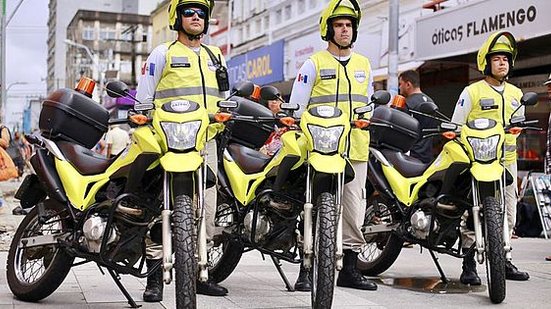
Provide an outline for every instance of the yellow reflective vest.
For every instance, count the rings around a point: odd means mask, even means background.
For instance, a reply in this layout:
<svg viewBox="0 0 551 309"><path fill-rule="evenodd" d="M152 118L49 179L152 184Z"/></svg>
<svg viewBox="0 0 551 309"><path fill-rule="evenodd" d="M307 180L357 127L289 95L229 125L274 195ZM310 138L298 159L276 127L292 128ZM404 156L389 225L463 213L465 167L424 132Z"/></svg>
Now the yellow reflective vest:
<svg viewBox="0 0 551 309"><path fill-rule="evenodd" d="M355 117L353 110L358 107L363 106L369 103L368 90L369 76L371 69L369 60L365 57L355 53L352 53L348 63L344 67L329 51L325 50L316 53L310 57L316 68L317 72L308 107L319 105L329 105L336 106L342 110L348 117L351 121ZM368 161L369 141L369 132L362 130L353 128L348 138L348 155L351 160L362 161ZM371 116L366 114L365 117L368 118Z"/></svg>
<svg viewBox="0 0 551 309"><path fill-rule="evenodd" d="M224 92L219 91L215 74L216 68L206 50L201 46L199 54L185 45L178 41L164 43L169 47L166 54L166 63L155 92L155 104L157 108L168 102L175 100L186 100L195 102L205 107L210 114L214 114L218 109L217 102L224 99ZM220 124L214 124L209 126L208 135L208 140L212 139L223 126ZM224 59L218 47L208 46L217 59L221 59L225 67Z"/></svg>
<svg viewBox="0 0 551 309"><path fill-rule="evenodd" d="M513 113L520 105L520 101L523 94L521 90L515 86L505 82L503 91L502 93L493 88L483 80L470 84L467 88L472 104L471 110L467 118L467 122L479 118L487 118L492 119L505 126L510 124L510 120ZM505 164L508 165L514 163L517 157L516 148L516 139L518 135L506 134L505 141Z"/></svg>

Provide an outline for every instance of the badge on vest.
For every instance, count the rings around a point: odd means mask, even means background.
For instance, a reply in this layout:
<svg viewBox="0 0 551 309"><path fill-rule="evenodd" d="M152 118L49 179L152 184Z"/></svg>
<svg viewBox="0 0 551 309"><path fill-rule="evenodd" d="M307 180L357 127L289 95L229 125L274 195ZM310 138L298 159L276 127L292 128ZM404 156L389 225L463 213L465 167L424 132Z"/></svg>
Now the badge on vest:
<svg viewBox="0 0 551 309"><path fill-rule="evenodd" d="M362 70L358 71L355 71L354 76L356 80L360 83L363 83L366 79L366 72Z"/></svg>
<svg viewBox="0 0 551 309"><path fill-rule="evenodd" d="M207 65L209 69L209 70L214 71L212 72L216 71L216 65L210 60L207 61Z"/></svg>
<svg viewBox="0 0 551 309"><path fill-rule="evenodd" d="M188 57L171 57L171 68L189 68L191 67L191 63L189 62Z"/></svg>
<svg viewBox="0 0 551 309"><path fill-rule="evenodd" d="M498 105L495 104L494 99L490 98L482 98L484 99L480 99L480 104L481 110L486 111L484 110L498 109Z"/></svg>
<svg viewBox="0 0 551 309"><path fill-rule="evenodd" d="M334 69L321 69L320 72L320 79L323 80L335 79L336 77L336 70Z"/></svg>

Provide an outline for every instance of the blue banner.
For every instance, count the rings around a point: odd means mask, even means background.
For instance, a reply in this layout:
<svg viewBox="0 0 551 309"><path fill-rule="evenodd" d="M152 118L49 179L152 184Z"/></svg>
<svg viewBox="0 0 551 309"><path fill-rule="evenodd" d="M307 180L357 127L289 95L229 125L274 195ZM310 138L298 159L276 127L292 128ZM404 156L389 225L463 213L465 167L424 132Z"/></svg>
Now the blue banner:
<svg viewBox="0 0 551 309"><path fill-rule="evenodd" d="M262 47L241 55L233 57L227 64L230 78L230 83L232 86L242 81L247 80L259 85L263 85L281 81L284 79L283 71L284 59L284 41L280 40L268 46Z"/></svg>

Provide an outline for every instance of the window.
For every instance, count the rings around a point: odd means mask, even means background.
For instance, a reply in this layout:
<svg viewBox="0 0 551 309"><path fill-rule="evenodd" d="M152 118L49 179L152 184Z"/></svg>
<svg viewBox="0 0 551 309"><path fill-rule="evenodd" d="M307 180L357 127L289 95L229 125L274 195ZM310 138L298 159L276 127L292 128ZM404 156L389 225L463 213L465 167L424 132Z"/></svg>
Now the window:
<svg viewBox="0 0 551 309"><path fill-rule="evenodd" d="M269 15L266 15L264 18L264 32L269 31L270 27L270 22Z"/></svg>
<svg viewBox="0 0 551 309"><path fill-rule="evenodd" d="M291 5L287 5L284 10L285 18L286 20L291 19L292 15L292 12Z"/></svg>
<svg viewBox="0 0 551 309"><path fill-rule="evenodd" d="M113 29L107 28L105 28L100 30L100 40L108 40L115 39L116 37L116 31Z"/></svg>
<svg viewBox="0 0 551 309"><path fill-rule="evenodd" d="M255 30L258 35L260 35L262 32L262 21L260 18L255 21L255 28L256 28Z"/></svg>
<svg viewBox="0 0 551 309"><path fill-rule="evenodd" d="M250 24L247 24L245 30L245 36L244 34L245 39L247 39L251 37Z"/></svg>
<svg viewBox="0 0 551 309"><path fill-rule="evenodd" d="M85 40L94 40L95 38L94 32L94 28L89 26L88 26L84 28L82 35L82 39Z"/></svg>
<svg viewBox="0 0 551 309"><path fill-rule="evenodd" d="M306 8L305 5L305 0L298 0L297 3L299 15L302 13L304 13Z"/></svg>
<svg viewBox="0 0 551 309"><path fill-rule="evenodd" d="M317 5L318 0L310 0L310 8L312 9L316 7Z"/></svg>
<svg viewBox="0 0 551 309"><path fill-rule="evenodd" d="M276 11L276 24L280 24L282 21L282 10L280 9Z"/></svg>

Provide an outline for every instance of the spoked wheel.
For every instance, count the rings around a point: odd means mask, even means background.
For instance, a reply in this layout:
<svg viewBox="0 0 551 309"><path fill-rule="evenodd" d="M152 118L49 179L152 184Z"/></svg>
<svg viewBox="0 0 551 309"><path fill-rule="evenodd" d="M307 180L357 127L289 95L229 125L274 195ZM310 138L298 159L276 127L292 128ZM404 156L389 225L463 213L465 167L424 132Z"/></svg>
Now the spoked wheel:
<svg viewBox="0 0 551 309"><path fill-rule="evenodd" d="M175 257L176 306L178 309L189 308L196 308L196 286L197 270L196 247L197 236L196 235L196 225L194 222L194 217L192 201L190 197L185 195L179 195L174 198L174 210L172 216L173 242Z"/></svg>
<svg viewBox="0 0 551 309"><path fill-rule="evenodd" d="M364 275L371 276L376 276L390 268L398 257L402 249L404 241L394 233L390 232L370 233L364 230L364 236L366 244L358 256L358 262L357 267ZM398 219L392 215L387 205L383 203L378 203L375 205L371 205L367 208L364 223L364 228L373 225L385 224L390 225L398 222Z"/></svg>
<svg viewBox="0 0 551 309"><path fill-rule="evenodd" d="M244 246L242 242L231 234L223 233L214 237L213 242L214 242L213 246L208 248L209 279L213 280L214 282L218 283L226 279L234 270L237 266L241 258L243 252ZM218 210L215 220L217 226L224 226L226 227L238 224L237 212L236 214L229 205L224 203L218 206Z"/></svg>
<svg viewBox="0 0 551 309"><path fill-rule="evenodd" d="M11 291L17 298L24 301L35 302L47 297L58 288L66 277L72 265L74 259L57 245L49 245L21 248L22 244L40 240L49 241L48 237L42 237L50 235L55 238L67 232L69 228L68 222L64 221L63 206L50 201L44 201L46 221L41 224L38 214L38 207L34 207L26 216L19 226L12 241L9 251L7 263L7 280Z"/></svg>
<svg viewBox="0 0 551 309"><path fill-rule="evenodd" d="M483 200L484 224L484 233L486 261L485 260L489 294L490 298L493 303L500 303L505 299L506 293L505 263L505 254L503 242L503 213L497 200L493 197L487 197Z"/></svg>
<svg viewBox="0 0 551 309"><path fill-rule="evenodd" d="M337 220L337 211L333 195L326 192L320 194L317 201L316 208L316 221L314 233L314 252L312 270L312 282L311 299L313 308L331 308L333 298L336 263L336 246Z"/></svg>

